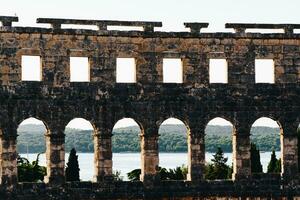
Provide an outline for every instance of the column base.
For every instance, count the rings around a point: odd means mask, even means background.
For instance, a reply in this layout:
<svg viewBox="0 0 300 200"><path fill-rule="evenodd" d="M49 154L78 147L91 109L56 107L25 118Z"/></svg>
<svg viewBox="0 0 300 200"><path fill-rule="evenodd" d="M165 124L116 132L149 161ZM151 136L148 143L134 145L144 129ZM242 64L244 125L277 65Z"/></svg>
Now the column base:
<svg viewBox="0 0 300 200"><path fill-rule="evenodd" d="M97 176L94 176L93 179L94 182L110 182L114 181L114 179L113 175L101 175Z"/></svg>
<svg viewBox="0 0 300 200"><path fill-rule="evenodd" d="M143 175L142 177L142 174L140 178L143 183L143 185L147 188L153 188L156 184L160 182L160 176L158 174L154 175L153 174L149 174L147 175Z"/></svg>
<svg viewBox="0 0 300 200"><path fill-rule="evenodd" d="M18 181L17 176L10 176L2 175L2 177L0 177L0 185L2 185L7 188L13 188L16 184L17 186Z"/></svg>
<svg viewBox="0 0 300 200"><path fill-rule="evenodd" d="M65 177L61 175L56 175L58 176L45 176L44 178L44 182L52 186L58 186L62 185L66 182Z"/></svg>

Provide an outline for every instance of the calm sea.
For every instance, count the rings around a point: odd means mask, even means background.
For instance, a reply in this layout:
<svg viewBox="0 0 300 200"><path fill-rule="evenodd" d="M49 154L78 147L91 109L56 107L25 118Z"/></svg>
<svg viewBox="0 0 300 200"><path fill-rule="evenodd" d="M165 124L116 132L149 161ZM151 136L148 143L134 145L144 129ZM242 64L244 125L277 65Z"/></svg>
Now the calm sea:
<svg viewBox="0 0 300 200"><path fill-rule="evenodd" d="M113 170L117 170L121 172L121 177L122 175L124 180L127 180L127 173L136 168L140 168L140 153L113 153ZM94 171L94 167L93 165L94 161L94 157L92 153L78 153L78 157L80 170L80 179L84 181L92 180ZM187 165L187 153L159 153L160 167L170 168L174 168L183 164ZM268 163L270 160L271 152L260 152L261 162L263 166L263 170L266 171ZM32 161L36 159L36 154L22 154L20 155ZM225 157L228 157L227 165L231 165L232 161L232 153L225 153ZM40 157L40 165L46 165L45 155L43 153ZM206 160L209 161L213 158L213 153L206 153ZM276 152L277 159L280 155L280 152ZM66 154L66 162L68 159L68 154Z"/></svg>

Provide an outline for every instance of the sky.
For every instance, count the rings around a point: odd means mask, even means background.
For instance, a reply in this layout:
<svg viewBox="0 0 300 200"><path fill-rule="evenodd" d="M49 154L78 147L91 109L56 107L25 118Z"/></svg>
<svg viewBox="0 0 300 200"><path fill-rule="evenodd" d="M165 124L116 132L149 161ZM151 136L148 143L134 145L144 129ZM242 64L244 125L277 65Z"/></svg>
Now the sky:
<svg viewBox="0 0 300 200"><path fill-rule="evenodd" d="M48 25L35 24L37 17L88 19L111 20L124 20L163 21L163 27L155 29L158 31L187 31L182 24L185 22L210 22L209 28L203 30L203 32L212 32L233 31L229 29L225 29L225 23L300 23L300 14L299 10L300 4L300 0L291 0L287 1L277 0L253 0L249 1L235 0L187 0L183 1L173 0L153 0L149 1L137 0L109 0L105 1L101 0L53 0L49 1L23 0L0 0L0 15L15 16L19 16L19 23L13 23L14 26L39 26L48 27ZM264 119L256 125L276 126L276 123ZM78 124L84 129L89 127L87 123L76 121L69 126L78 126ZM218 119L212 123L223 125L227 125L226 121ZM133 122L129 120L122 123L117 126L133 125ZM223 78L223 82L227 79L219 74L218 76ZM168 122L171 123L177 123L175 119ZM30 120L26 123L35 123L34 120ZM272 81L272 76L267 78ZM124 62L122 65L127 66ZM30 77L25 78L30 79Z"/></svg>

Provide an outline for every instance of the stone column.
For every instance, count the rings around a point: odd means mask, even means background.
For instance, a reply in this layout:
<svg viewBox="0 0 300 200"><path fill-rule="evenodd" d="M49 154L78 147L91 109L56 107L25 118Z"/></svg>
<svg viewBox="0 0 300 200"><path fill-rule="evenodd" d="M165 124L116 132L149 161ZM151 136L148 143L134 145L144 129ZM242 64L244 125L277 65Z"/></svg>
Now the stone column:
<svg viewBox="0 0 300 200"><path fill-rule="evenodd" d="M5 134L7 133L0 132L0 184L5 186L9 188L12 187L17 184L18 180L17 179L17 159L16 142L17 134L11 135Z"/></svg>
<svg viewBox="0 0 300 200"><path fill-rule="evenodd" d="M150 187L157 181L159 181L158 169L159 165L158 146L158 130L154 131L156 132L149 133L145 132L140 135L141 137L141 178L140 176L141 181L143 181L145 186L149 186Z"/></svg>
<svg viewBox="0 0 300 200"><path fill-rule="evenodd" d="M48 183L52 185L60 185L64 183L65 183L65 138L64 131L63 127L58 129L51 129L51 134L49 131L45 134L46 146L46 156L47 170L47 174L44 179L45 183Z"/></svg>
<svg viewBox="0 0 300 200"><path fill-rule="evenodd" d="M192 181L199 181L203 179L204 177L205 157L205 143L204 139L205 139L204 129L197 131L193 129L192 128L188 136L188 171L187 180Z"/></svg>
<svg viewBox="0 0 300 200"><path fill-rule="evenodd" d="M251 176L250 149L251 148L250 141L250 128L236 127L236 129L233 129L233 137L232 141L233 145L233 170L232 179L235 180L246 179Z"/></svg>
<svg viewBox="0 0 300 200"><path fill-rule="evenodd" d="M291 126L293 125L289 125L284 128L284 134L282 130L280 134L281 146L281 162L282 160L281 169L282 175L285 180L291 180L297 177L298 171L298 146L297 131L297 127Z"/></svg>
<svg viewBox="0 0 300 200"><path fill-rule="evenodd" d="M111 132L103 133L105 132L99 133L99 130L95 130L94 135L94 166L95 170L94 181L97 182L108 180L112 180L112 139L111 141L112 136Z"/></svg>

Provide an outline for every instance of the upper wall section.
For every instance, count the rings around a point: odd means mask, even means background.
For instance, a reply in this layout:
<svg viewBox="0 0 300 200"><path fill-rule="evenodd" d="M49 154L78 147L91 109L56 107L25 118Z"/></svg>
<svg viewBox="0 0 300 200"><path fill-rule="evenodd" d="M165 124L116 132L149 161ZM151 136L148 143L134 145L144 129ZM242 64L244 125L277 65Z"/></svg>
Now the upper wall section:
<svg viewBox="0 0 300 200"><path fill-rule="evenodd" d="M0 81L2 85L14 85L21 82L22 71L21 60L22 55L28 55L41 56L41 71L42 83L56 87L65 87L70 85L70 57L88 57L90 76L90 83L116 84L116 58L134 58L136 66L136 82L143 84L154 84L163 82L163 58L181 58L183 67L183 85L209 86L209 59L227 59L228 84L255 84L255 59L274 59L275 84L300 83L300 34L295 34L293 29L299 29L300 25L294 24L226 24L226 27L234 29L233 33L201 33L200 29L208 27L208 23L184 23L185 27L190 28L190 32L159 32L154 29L162 26L162 22L142 22L90 20L58 19L39 18L36 22L50 24L49 28L23 27L14 27L12 23L18 21L18 17L10 17L0 16L1 25L0 30ZM248 33L247 29L282 29L283 33ZM140 27L141 31L131 31L109 30L109 26L125 26ZM76 29L67 29L62 27L69 24L94 26L96 30Z"/></svg>

